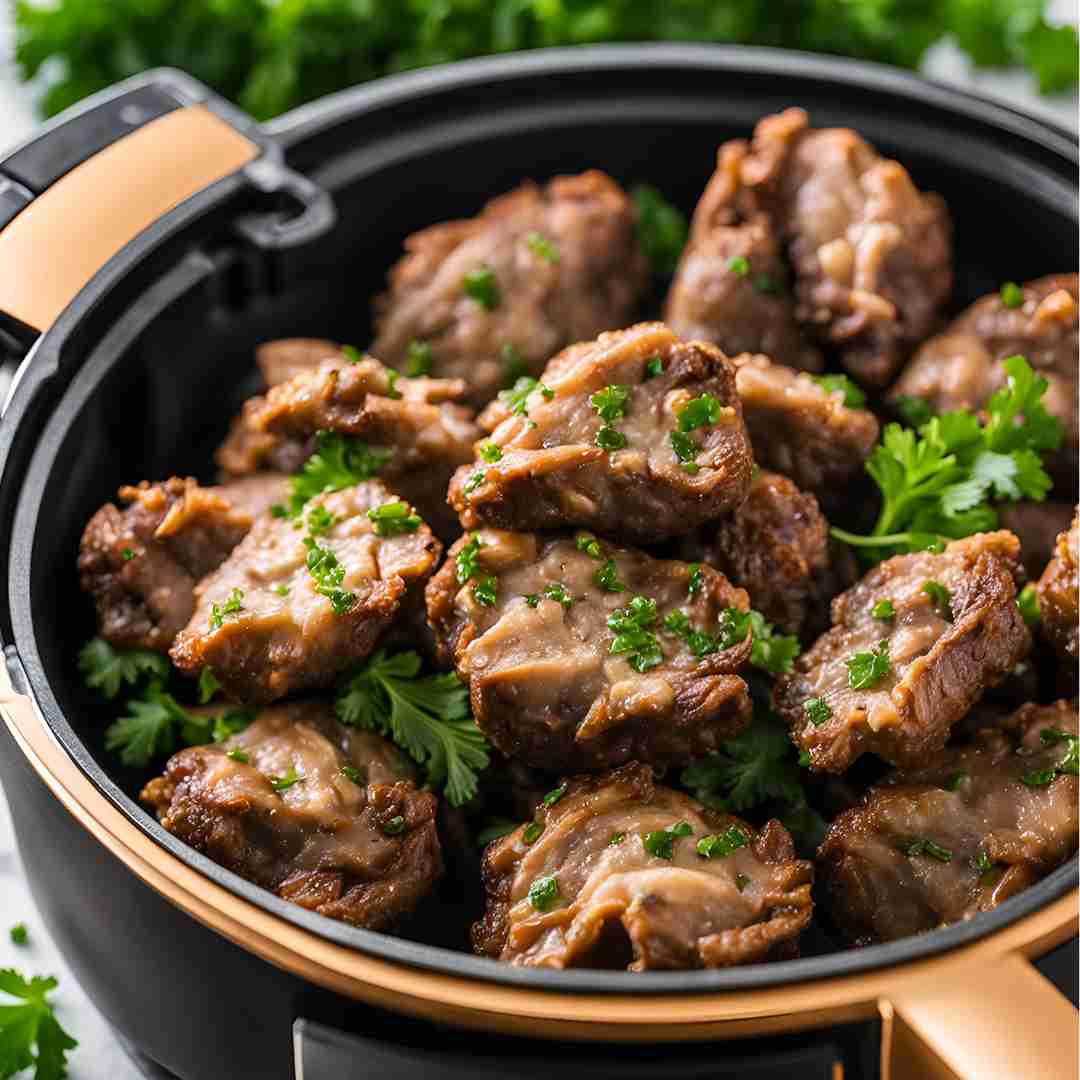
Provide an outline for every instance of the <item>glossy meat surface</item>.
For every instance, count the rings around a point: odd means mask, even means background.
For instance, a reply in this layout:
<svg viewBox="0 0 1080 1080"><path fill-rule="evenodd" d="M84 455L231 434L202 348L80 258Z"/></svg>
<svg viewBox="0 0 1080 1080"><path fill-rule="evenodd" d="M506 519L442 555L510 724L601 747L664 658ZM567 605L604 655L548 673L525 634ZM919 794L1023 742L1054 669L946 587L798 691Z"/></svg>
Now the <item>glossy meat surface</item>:
<svg viewBox="0 0 1080 1080"><path fill-rule="evenodd" d="M525 763L549 769L600 769L634 759L655 763L683 763L712 749L744 728L751 712L747 686L736 673L750 653L751 634L697 658L683 637L667 630L663 623L674 612L683 612L691 629L719 636L718 619L726 607L747 611L747 596L710 567L703 567L691 595L691 567L591 538L595 553L579 549L576 539L480 529L457 542L427 590L428 615L444 657L468 686L475 720L498 750ZM640 628L658 651L647 665L636 662L646 648L611 652L614 643L631 645L635 628L612 629L608 619L652 600L656 609ZM460 581L471 553L474 572Z"/></svg>
<svg viewBox="0 0 1080 1080"><path fill-rule="evenodd" d="M1035 883L1076 852L1078 836L1076 757L1077 703L1061 701L1049 706L1025 705L1003 723L976 732L970 741L939 751L925 765L892 775L869 791L861 805L844 813L832 824L818 853L818 868L825 885L829 914L852 941L861 944L888 941L971 918ZM1071 752L1072 767L1060 768Z"/></svg>
<svg viewBox="0 0 1080 1080"><path fill-rule="evenodd" d="M122 487L118 493L119 506L109 502L94 514L81 537L78 564L81 587L94 598L101 635L117 647L166 651L191 616L195 606L194 589L199 579L220 565L251 527L254 520L282 498L287 488L284 476L268 474L205 488L189 477Z"/></svg>
<svg viewBox="0 0 1080 1080"><path fill-rule="evenodd" d="M327 339L313 338L287 338L265 342L256 347L256 363L267 386L271 387L289 380L294 376L317 366L324 360L341 357L341 346Z"/></svg>
<svg viewBox="0 0 1080 1080"><path fill-rule="evenodd" d="M624 967L629 970L717 968L797 955L798 937L811 918L812 864L796 859L791 837L778 821L771 821L759 832L736 817L708 810L687 796L654 784L649 767L634 762L607 774L572 779L552 806L539 805L534 820L488 846L482 867L489 901L484 918L472 928L476 951L517 965L535 967ZM700 855L697 845L707 837L734 841L728 854ZM539 891L540 902L530 899L547 880L555 884Z"/></svg>
<svg viewBox="0 0 1080 1080"><path fill-rule="evenodd" d="M975 535L949 544L941 555L925 552L893 557L870 570L858 584L832 601L833 627L795 661L794 671L777 679L773 696L774 706L787 722L794 742L809 754L811 768L840 773L864 753L872 752L897 765L914 765L945 744L951 728L990 686L997 684L1031 649L1031 636L1015 604L1020 543L1007 531ZM870 657L875 652L888 658L871 677ZM829 715L815 714L806 702L823 702ZM893 614L873 614L878 603L889 602ZM857 653L865 659L852 667Z"/></svg>
<svg viewBox="0 0 1080 1080"><path fill-rule="evenodd" d="M694 212L690 234L666 300L664 318L675 332L686 339L713 342L729 355L760 352L797 370L822 371L823 358L795 320L795 306L781 242L769 214L762 211L752 192L744 185L741 174L750 147L744 140L733 140L720 147L716 168Z"/></svg>
<svg viewBox="0 0 1080 1080"><path fill-rule="evenodd" d="M176 666L193 677L209 665L228 694L239 702L266 703L301 689L328 685L344 670L366 657L407 603L409 591L421 589L438 561L442 546L421 521L410 531L381 537L368 513L397 500L384 486L372 480L332 494L317 496L306 505L301 530L290 519L268 516L260 519L220 568L204 579L196 590L197 605L190 621L177 637L169 655Z"/></svg>
<svg viewBox="0 0 1080 1080"><path fill-rule="evenodd" d="M1075 516L1069 528L1058 536L1053 555L1038 582L1037 589L1040 611L1040 626L1042 634L1064 664L1070 665L1074 671L1080 652L1078 648L1078 569L1080 562L1080 516Z"/></svg>
<svg viewBox="0 0 1080 1080"><path fill-rule="evenodd" d="M222 743L185 748L170 759L163 775L147 784L140 797L154 809L165 828L218 863L282 897L324 915L370 929L392 928L426 896L443 869L435 822L436 798L415 788L411 764L393 746L374 733L351 730L338 723L330 704L307 700L263 709L246 729Z"/></svg>
<svg viewBox="0 0 1080 1080"><path fill-rule="evenodd" d="M389 291L376 302L376 336L370 351L384 362L404 370L411 342L430 347L432 375L465 379L471 403L481 406L519 374L538 375L550 358L571 343L594 338L600 332L628 324L647 283L647 264L637 245L635 210L623 190L603 173L592 170L579 175L557 177L541 188L529 182L489 203L478 217L434 225L406 239L406 254L390 274Z"/></svg>
<svg viewBox="0 0 1080 1080"><path fill-rule="evenodd" d="M506 400L489 405L482 422L497 424L480 451L497 460L482 458L456 471L448 496L466 529L483 525L520 530L581 526L642 543L680 533L741 504L748 490L753 462L730 362L714 346L682 342L662 323L645 323L569 348L554 358L517 415ZM690 402L707 403L713 412L685 434L681 431ZM680 446L683 462L672 438L690 440L692 447ZM599 404L607 396L614 405Z"/></svg>

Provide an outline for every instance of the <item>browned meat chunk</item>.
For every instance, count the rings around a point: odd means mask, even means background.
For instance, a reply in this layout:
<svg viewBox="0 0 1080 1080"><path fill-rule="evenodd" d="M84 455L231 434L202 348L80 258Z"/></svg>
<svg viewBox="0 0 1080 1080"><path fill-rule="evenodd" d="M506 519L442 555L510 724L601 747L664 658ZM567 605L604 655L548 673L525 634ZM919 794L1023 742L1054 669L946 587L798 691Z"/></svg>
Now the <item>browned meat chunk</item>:
<svg viewBox="0 0 1080 1080"><path fill-rule="evenodd" d="M912 349L932 331L952 286L951 224L945 203L936 195L920 193L901 164L884 159L851 129L811 129L804 110L790 109L760 121L740 171L746 207L767 213L785 249L795 276L796 318L826 346L835 351L844 367L861 383L876 388L886 385Z"/></svg>
<svg viewBox="0 0 1080 1080"><path fill-rule="evenodd" d="M489 203L477 218L434 225L407 238L406 253L391 273L389 292L377 301L376 338L370 350L386 363L407 371L410 346L423 352L433 375L465 379L471 402L479 407L520 374L538 375L548 360L566 346L628 323L647 282L647 264L637 245L635 208L620 187L602 172L590 171L577 176L557 177L541 188L529 183Z"/></svg>
<svg viewBox="0 0 1080 1080"><path fill-rule="evenodd" d="M341 356L341 347L332 341L312 338L287 338L264 343L256 348L256 362L267 386L271 387L287 381L293 377L319 365L324 360Z"/></svg>
<svg viewBox="0 0 1080 1080"><path fill-rule="evenodd" d="M689 562L702 562L713 566L749 593L751 605L784 633L802 635L818 633L828 625L828 607L832 597L855 582L857 574L854 559L847 547L830 541L827 522L813 496L800 490L791 480L777 473L760 470L754 478L746 501L736 510L680 539L675 549L678 557Z"/></svg>
<svg viewBox="0 0 1080 1080"><path fill-rule="evenodd" d="M391 488L418 506L425 519L448 527L454 537L461 531L446 505L446 487L455 468L472 459L472 447L479 434L470 409L452 402L465 391L461 380L399 379L397 373L367 356L354 362L338 357L325 360L270 388L266 395L249 399L217 456L218 462L229 475L243 475L266 467L295 471L317 449L316 434L325 430L362 441L374 454L372 465Z"/></svg>
<svg viewBox="0 0 1080 1080"><path fill-rule="evenodd" d="M655 763L683 763L714 748L743 729L750 717L747 685L735 673L750 654L751 637L745 626L725 634L723 619L748 610L747 596L712 568L701 567L696 576L686 563L662 560L581 534L575 539L483 529L458 541L427 589L428 615L443 655L469 687L474 718L497 749L528 764L551 769L599 769L634 759Z"/></svg>
<svg viewBox="0 0 1080 1080"><path fill-rule="evenodd" d="M1036 372L1046 378L1049 385L1043 401L1048 411L1062 422L1065 436L1052 464L1074 488L1078 453L1078 274L1059 274L1031 281L1015 292L1009 289L983 297L957 317L945 330L922 345L888 394L893 403L906 396L924 400L934 412L979 409L1007 379L1001 362L1013 355L1024 355Z"/></svg>
<svg viewBox="0 0 1080 1080"><path fill-rule="evenodd" d="M539 807L534 821L493 842L484 853L483 874L488 896L487 912L472 930L476 951L520 966L625 968L629 970L718 968L798 955L798 937L811 918L812 863L796 859L791 837L775 819L758 832L739 818L709 810L685 795L654 784L650 768L635 762L598 777L578 777L567 783L553 805Z"/></svg>
<svg viewBox="0 0 1080 1080"><path fill-rule="evenodd" d="M646 323L568 348L551 362L537 387L517 406L521 394L508 396L485 411L485 421L493 421L498 410L504 417L480 449L481 459L456 471L448 497L467 529L480 524L523 530L577 525L643 542L684 532L742 503L750 483L753 461L730 362L712 345L682 342L661 323Z"/></svg>
<svg viewBox="0 0 1080 1080"><path fill-rule="evenodd" d="M973 917L1033 884L1076 852L1078 839L1077 706L1061 700L1051 706L1024 705L1008 722L977 732L971 742L938 752L928 765L892 775L868 792L862 805L843 813L831 826L817 855L832 917L850 939L860 944L892 940Z"/></svg>
<svg viewBox="0 0 1080 1080"><path fill-rule="evenodd" d="M329 685L340 672L366 657L405 605L410 591L421 588L438 561L442 546L417 516L378 482L371 481L308 501L302 531L289 518L262 517L219 569L204 579L196 589L197 606L187 626L179 633L169 654L175 665L191 676L209 665L227 693L239 702L266 703L301 689ZM401 513L382 509L391 505Z"/></svg>
<svg viewBox="0 0 1080 1080"><path fill-rule="evenodd" d="M1031 650L1031 636L1017 608L1015 583L1019 570L1019 543L1011 533L978 534L949 544L941 555L925 552L894 557L873 568L858 584L832 601L833 627L795 661L794 670L776 681L773 705L789 725L793 740L809 754L813 769L841 772L864 753L872 752L899 766L915 765L946 743L951 726L963 716L987 688L996 684Z"/></svg>
<svg viewBox="0 0 1080 1080"><path fill-rule="evenodd" d="M307 909L369 929L386 929L401 921L428 894L443 868L435 821L437 799L415 788L410 764L380 736L343 727L335 719L332 706L317 702L299 702L266 709L243 731L220 744L190 747L177 753L168 762L164 775L147 784L140 798L153 807L166 830L233 872Z"/></svg>
<svg viewBox="0 0 1080 1080"><path fill-rule="evenodd" d="M1039 502L1024 501L1015 503L1004 503L996 507L1001 527L1014 533L1020 538L1023 566L1029 579L1037 580L1053 555L1059 534L1068 530L1074 514L1073 505L1063 502Z"/></svg>
<svg viewBox="0 0 1080 1080"><path fill-rule="evenodd" d="M284 476L266 474L213 487L202 487L192 478L172 478L164 482L122 487L117 494L122 508L110 502L98 510L84 529L78 561L81 587L95 599L101 635L118 647L166 651L194 611L194 589L197 581L219 565L249 530L254 520L282 498L287 488Z"/></svg>
<svg viewBox="0 0 1080 1080"><path fill-rule="evenodd" d="M801 488L812 493L827 507L843 501L852 480L863 473L863 465L879 437L879 424L871 411L846 407L842 390L828 391L807 375L771 361L763 355L743 355L735 358L737 390L757 463L788 476Z"/></svg>
<svg viewBox="0 0 1080 1080"><path fill-rule="evenodd" d="M1080 563L1080 515L1073 518L1070 528L1058 536L1053 555L1038 582L1037 591L1041 616L1040 625L1042 634L1063 662L1074 668L1079 655L1078 644L1078 567Z"/></svg>
<svg viewBox="0 0 1080 1080"><path fill-rule="evenodd" d="M788 288L789 276L779 238L768 213L763 212L743 183L741 173L749 148L745 140L732 140L719 148L717 167L695 210L690 233L666 301L665 320L682 338L714 342L728 354L763 353L784 364L800 370L822 371L822 355L803 334L795 319L795 302Z"/></svg>

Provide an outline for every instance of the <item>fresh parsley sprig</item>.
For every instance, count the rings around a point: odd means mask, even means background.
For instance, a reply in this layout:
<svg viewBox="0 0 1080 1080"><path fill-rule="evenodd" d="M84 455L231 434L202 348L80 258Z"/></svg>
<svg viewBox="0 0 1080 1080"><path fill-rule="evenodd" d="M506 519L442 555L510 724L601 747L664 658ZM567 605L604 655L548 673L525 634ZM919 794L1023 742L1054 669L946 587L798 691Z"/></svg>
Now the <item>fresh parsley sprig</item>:
<svg viewBox="0 0 1080 1080"><path fill-rule="evenodd" d="M56 978L35 976L28 979L15 970L0 968L0 994L15 999L16 1004L0 1003L0 1077L9 1078L25 1070L33 1069L34 1080L62 1080L67 1074L67 1054L79 1044L58 1022L47 995L58 986Z"/></svg>
<svg viewBox="0 0 1080 1080"><path fill-rule="evenodd" d="M116 697L124 684L134 687L145 677L167 678L169 671L169 661L165 655L147 650L133 649L117 649L101 637L94 637L78 653L78 667L87 686L100 692L110 700Z"/></svg>
<svg viewBox="0 0 1080 1080"><path fill-rule="evenodd" d="M476 795L478 774L487 767L489 759L487 742L470 715L467 690L453 673L421 676L421 659L414 651L390 654L380 649L344 679L336 698L336 713L343 724L375 730L387 736L426 770L429 786L443 789L452 806L462 806Z"/></svg>
<svg viewBox="0 0 1080 1080"><path fill-rule="evenodd" d="M316 433L316 450L304 463L300 470L290 477L290 494L288 506L274 508L278 516L298 517L307 502L316 495L342 490L374 477L390 460L392 450L370 446L339 433L322 430Z"/></svg>

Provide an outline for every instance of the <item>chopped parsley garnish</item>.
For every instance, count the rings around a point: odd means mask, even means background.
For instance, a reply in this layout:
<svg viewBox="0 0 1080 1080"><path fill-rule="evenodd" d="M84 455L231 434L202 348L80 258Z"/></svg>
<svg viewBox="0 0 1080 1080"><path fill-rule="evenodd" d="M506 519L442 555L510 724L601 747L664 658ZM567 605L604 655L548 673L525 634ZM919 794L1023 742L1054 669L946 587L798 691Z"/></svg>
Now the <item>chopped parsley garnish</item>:
<svg viewBox="0 0 1080 1080"><path fill-rule="evenodd" d="M700 445L688 435L679 431L672 431L670 439L674 454L684 470L692 475L699 471L699 467L694 460L701 449Z"/></svg>
<svg viewBox="0 0 1080 1080"><path fill-rule="evenodd" d="M831 708L823 698L816 697L805 700L803 704L803 711L808 721L815 726L820 726L826 723L833 715Z"/></svg>
<svg viewBox="0 0 1080 1080"><path fill-rule="evenodd" d="M811 378L828 393L842 392L844 406L851 409L862 409L866 403L866 394L846 374L824 374L822 375L812 375Z"/></svg>
<svg viewBox="0 0 1080 1080"><path fill-rule="evenodd" d="M1053 728L1045 728L1040 731L1040 738L1045 747L1064 743L1066 747L1065 757L1056 765L1047 769L1027 773L1020 778L1024 784L1035 787L1048 786L1058 774L1078 775L1078 765L1080 765L1080 740L1076 735Z"/></svg>
<svg viewBox="0 0 1080 1080"><path fill-rule="evenodd" d="M547 912L559 902L560 898L557 881L553 874L536 878L530 886L528 893L529 902L534 909L542 913Z"/></svg>
<svg viewBox="0 0 1080 1080"><path fill-rule="evenodd" d="M422 519L411 511L411 507L403 501L397 500L382 504L376 508L369 508L366 515L374 524L375 535L385 538L416 532L422 523Z"/></svg>
<svg viewBox="0 0 1080 1080"><path fill-rule="evenodd" d="M455 562L455 576L457 583L463 585L476 573L479 566L478 556L483 545L478 534L474 533L457 554Z"/></svg>
<svg viewBox="0 0 1080 1080"><path fill-rule="evenodd" d="M197 685L197 691L199 704L207 704L221 687L220 683L209 666L201 669Z"/></svg>
<svg viewBox="0 0 1080 1080"><path fill-rule="evenodd" d="M390 449L375 448L335 432L319 431L316 435L316 451L307 460L299 471L289 478L291 492L288 507L273 508L275 516L298 517L308 500L317 495L346 489L375 476L389 461L392 453Z"/></svg>
<svg viewBox="0 0 1080 1080"><path fill-rule="evenodd" d="M1033 629L1039 624L1041 617L1037 588L1035 584L1029 583L1020 591L1016 602L1021 616L1027 625Z"/></svg>
<svg viewBox="0 0 1080 1080"><path fill-rule="evenodd" d="M604 425L596 432L595 443L599 448L609 453L624 448L627 444L627 438L623 433L608 425Z"/></svg>
<svg viewBox="0 0 1080 1080"><path fill-rule="evenodd" d="M289 586L282 584L273 587L273 591L278 595L282 597L288 596L290 592Z"/></svg>
<svg viewBox="0 0 1080 1080"><path fill-rule="evenodd" d="M720 646L724 649L730 648L744 640L751 628L751 617L750 612L745 612L733 607L728 607L722 610L718 618L718 622L720 629Z"/></svg>
<svg viewBox="0 0 1080 1080"><path fill-rule="evenodd" d="M276 792L281 792L287 790L299 782L303 781L305 778L302 774L298 774L294 767L290 766L286 772L282 776L270 778L271 787Z"/></svg>
<svg viewBox="0 0 1080 1080"><path fill-rule="evenodd" d="M511 388L519 378L528 375L528 365L515 345L507 343L502 346L501 353L505 373L504 385Z"/></svg>
<svg viewBox="0 0 1080 1080"><path fill-rule="evenodd" d="M874 604L871 610L871 614L873 618L884 621L890 620L894 618L896 613L895 608L891 600L886 598L878 601Z"/></svg>
<svg viewBox="0 0 1080 1080"><path fill-rule="evenodd" d="M870 689L888 673L890 666L887 640L882 640L874 650L857 652L844 661L848 671L848 686L852 689Z"/></svg>
<svg viewBox="0 0 1080 1080"><path fill-rule="evenodd" d="M707 392L686 403L677 413L678 427L679 432L688 432L716 424L721 416L722 405L718 400Z"/></svg>
<svg viewBox="0 0 1080 1080"><path fill-rule="evenodd" d="M804 749L799 752L797 762L800 767L809 768L813 762L809 751Z"/></svg>
<svg viewBox="0 0 1080 1080"><path fill-rule="evenodd" d="M346 764L341 767L341 773L354 784L362 786L365 782L365 778L361 770L350 764Z"/></svg>
<svg viewBox="0 0 1080 1080"><path fill-rule="evenodd" d="M346 677L339 689L335 705L338 718L346 725L375 730L388 737L426 771L426 785L444 791L451 805L462 806L476 794L478 773L488 766L488 744L470 716L467 690L454 673L420 676L421 658L413 651L389 654L382 648Z"/></svg>
<svg viewBox="0 0 1080 1080"><path fill-rule="evenodd" d="M500 297L494 269L487 265L483 265L466 273L462 282L464 293L487 310L493 310L498 306Z"/></svg>
<svg viewBox="0 0 1080 1080"><path fill-rule="evenodd" d="M943 847L932 840L927 838L917 838L900 848L909 858L925 855L943 863L950 863L953 857L952 851Z"/></svg>
<svg viewBox="0 0 1080 1080"><path fill-rule="evenodd" d="M544 596L558 603L568 609L573 604L573 599L563 584L557 582L552 583L545 587L544 592Z"/></svg>
<svg viewBox="0 0 1080 1080"><path fill-rule="evenodd" d="M361 362L363 356L359 349L354 346L349 344L341 345L341 354L348 363L357 364Z"/></svg>
<svg viewBox="0 0 1080 1080"><path fill-rule="evenodd" d="M1007 384L991 396L978 415L960 410L931 418L914 431L894 423L886 426L881 439L865 466L883 494L880 512L870 535L858 535L833 527L832 535L863 550L868 559L879 561L898 551L940 550L942 538L958 538L996 528L995 500L1044 500L1052 484L1040 455L1060 445L1062 424L1048 413L1042 400L1049 383L1034 372L1023 356L1012 356L1003 361Z"/></svg>
<svg viewBox="0 0 1080 1080"><path fill-rule="evenodd" d="M395 815L381 825L383 833L390 836L397 836L404 832L405 828L405 818L401 815Z"/></svg>
<svg viewBox="0 0 1080 1080"><path fill-rule="evenodd" d="M486 478L485 474L483 470L477 470L470 475L463 486L463 493L468 497L483 484Z"/></svg>
<svg viewBox="0 0 1080 1080"><path fill-rule="evenodd" d="M559 264L560 254L556 245L539 232L533 231L526 235L526 245L531 252L550 264Z"/></svg>
<svg viewBox="0 0 1080 1080"><path fill-rule="evenodd" d="M921 592L929 597L932 605L936 608L947 618L951 618L951 611L950 607L951 595L950 591L940 583L934 580L927 580L921 588Z"/></svg>
<svg viewBox="0 0 1080 1080"><path fill-rule="evenodd" d="M307 549L306 564L309 574L315 583L315 591L329 600L334 614L343 615L356 603L356 594L340 588L346 571L332 550L320 547L312 537L304 537L303 542Z"/></svg>
<svg viewBox="0 0 1080 1080"><path fill-rule="evenodd" d="M162 679L168 676L170 668L168 658L163 654L147 650L117 649L102 638L94 637L78 653L78 667L86 687L100 691L109 700L116 697L124 683L134 688L144 677Z"/></svg>
<svg viewBox="0 0 1080 1080"><path fill-rule="evenodd" d="M549 808L559 802L565 795L568 789L568 785L564 783L558 787L548 792L541 800L543 806Z"/></svg>
<svg viewBox="0 0 1080 1080"><path fill-rule="evenodd" d="M613 559L608 559L601 566L597 568L593 575L593 583L603 591L613 593L626 592L626 587L618 578L617 566Z"/></svg>
<svg viewBox="0 0 1080 1080"><path fill-rule="evenodd" d="M688 822L681 821L662 830L650 832L643 836L643 846L647 852L657 857L667 860L671 860L673 856L674 842L676 838L692 835L692 828Z"/></svg>
<svg viewBox="0 0 1080 1080"><path fill-rule="evenodd" d="M232 749L225 752L229 759L242 764L249 764L249 755L244 751L240 749Z"/></svg>
<svg viewBox="0 0 1080 1080"><path fill-rule="evenodd" d="M944 790L951 792L955 792L959 790L960 786L969 778L969 774L963 770L956 770L947 777L943 786Z"/></svg>
<svg viewBox="0 0 1080 1080"><path fill-rule="evenodd" d="M694 656L700 659L707 655L717 652L721 647L719 640L708 633L693 628L686 613L679 609L670 613L665 617L663 625L667 631L682 639Z"/></svg>
<svg viewBox="0 0 1080 1080"><path fill-rule="evenodd" d="M413 339L409 342L406 349L405 372L406 377L415 378L425 376L430 373L432 365L432 349L429 343Z"/></svg>
<svg viewBox="0 0 1080 1080"><path fill-rule="evenodd" d="M768 273L763 272L755 276L753 280L754 289L762 294L778 296L783 294L783 290L779 283L774 280Z"/></svg>
<svg viewBox="0 0 1080 1080"><path fill-rule="evenodd" d="M131 560L136 557L134 550L129 547L124 547L121 552L122 559L126 562Z"/></svg>
<svg viewBox="0 0 1080 1080"><path fill-rule="evenodd" d="M799 640L796 636L779 634L760 612L752 609L749 615L753 638L750 660L751 664L773 675L777 675L789 672L801 651Z"/></svg>
<svg viewBox="0 0 1080 1080"><path fill-rule="evenodd" d="M622 831L617 831L612 833L607 846L617 846L625 840L626 833Z"/></svg>
<svg viewBox="0 0 1080 1080"><path fill-rule="evenodd" d="M472 589L474 600L483 606L493 606L497 600L498 580L494 575L487 575L475 584Z"/></svg>
<svg viewBox="0 0 1080 1080"><path fill-rule="evenodd" d="M593 534L585 532L579 532L575 538L575 545L577 550L587 554L590 558L598 560L602 558L602 553L598 539Z"/></svg>
<svg viewBox="0 0 1080 1080"><path fill-rule="evenodd" d="M503 455L501 449L495 444L489 441L485 441L479 445L479 453L481 460L489 464L493 464L501 460Z"/></svg>
<svg viewBox="0 0 1080 1080"><path fill-rule="evenodd" d="M1014 282L1008 281L1003 284L1000 288L999 293L1001 301L1006 308L1011 309L1019 308L1023 304L1024 296L1022 288Z"/></svg>
<svg viewBox="0 0 1080 1080"><path fill-rule="evenodd" d="M16 1000L16 1004L0 1003L0 1076L13 1077L25 1070L34 1069L34 1080L63 1080L67 1075L67 1054L79 1044L59 1024L47 996L57 985L57 978L38 976L27 979L12 968L0 969L0 994Z"/></svg>
<svg viewBox="0 0 1080 1080"><path fill-rule="evenodd" d="M517 379L511 388L499 392L499 398L512 414L522 416L527 416L527 399L539 384L537 379L527 375L523 375Z"/></svg>
<svg viewBox="0 0 1080 1080"><path fill-rule="evenodd" d="M19 923L11 927L9 934L10 939L13 944L21 946L28 944L28 931L24 923Z"/></svg>
<svg viewBox="0 0 1080 1080"><path fill-rule="evenodd" d="M721 858L729 856L735 851L749 844L750 838L744 831L733 825L721 834L714 834L708 835L699 840L696 848L698 855L704 858Z"/></svg>
<svg viewBox="0 0 1080 1080"><path fill-rule="evenodd" d="M738 891L742 893L751 882L751 878L741 873L737 873L735 879L735 884Z"/></svg>
<svg viewBox="0 0 1080 1080"><path fill-rule="evenodd" d="M704 582L704 571L701 563L690 563L688 566L689 573L688 584L688 597L692 598L697 593L702 589Z"/></svg>
<svg viewBox="0 0 1080 1080"><path fill-rule="evenodd" d="M971 860L972 866L981 873L985 873L993 869L996 864L985 851L980 850L977 856Z"/></svg>
<svg viewBox="0 0 1080 1080"><path fill-rule="evenodd" d="M536 594L524 594L523 599L527 606L534 609L538 607L541 598Z"/></svg>
<svg viewBox="0 0 1080 1080"><path fill-rule="evenodd" d="M628 662L635 671L642 673L660 664L664 658L656 636L651 629L657 618L656 604L654 600L638 595L630 601L627 607L617 609L610 614L607 620L607 626L614 634L609 650L612 655L625 655Z"/></svg>
<svg viewBox="0 0 1080 1080"><path fill-rule="evenodd" d="M894 400L893 405L896 412L903 420L906 425L913 428L920 428L936 415L928 402L921 398L907 395L901 395Z"/></svg>
<svg viewBox="0 0 1080 1080"><path fill-rule="evenodd" d="M644 370L643 381L647 381L662 374L663 370L663 362L661 356L657 355L646 360Z"/></svg>
<svg viewBox="0 0 1080 1080"><path fill-rule="evenodd" d="M624 385L612 384L590 395L590 403L599 416L605 421L609 423L625 417L625 407L629 392L628 388Z"/></svg>
<svg viewBox="0 0 1080 1080"><path fill-rule="evenodd" d="M536 821L527 823L522 833L522 840L527 845L533 844L542 834L545 827Z"/></svg>
<svg viewBox="0 0 1080 1080"><path fill-rule="evenodd" d="M637 236L640 247L647 259L654 274L668 275L674 273L688 235L687 218L663 197L659 190L650 185L641 184L632 188L631 195L637 211Z"/></svg>
<svg viewBox="0 0 1080 1080"><path fill-rule="evenodd" d="M238 588L234 588L223 605L212 603L208 622L211 630L220 629L223 625L225 617L238 613L244 609L242 603L244 592Z"/></svg>
<svg viewBox="0 0 1080 1080"><path fill-rule="evenodd" d="M748 275L750 271L750 262L745 256L732 256L728 261L726 266L729 271L739 276L744 277Z"/></svg>
<svg viewBox="0 0 1080 1080"><path fill-rule="evenodd" d="M314 536L325 534L332 527L336 520L323 505L317 505L307 514L307 528L309 533Z"/></svg>
<svg viewBox="0 0 1080 1080"><path fill-rule="evenodd" d="M402 394L396 388L400 374L397 370L391 369L386 372L387 380L387 385L384 396L393 400L397 400L402 398Z"/></svg>

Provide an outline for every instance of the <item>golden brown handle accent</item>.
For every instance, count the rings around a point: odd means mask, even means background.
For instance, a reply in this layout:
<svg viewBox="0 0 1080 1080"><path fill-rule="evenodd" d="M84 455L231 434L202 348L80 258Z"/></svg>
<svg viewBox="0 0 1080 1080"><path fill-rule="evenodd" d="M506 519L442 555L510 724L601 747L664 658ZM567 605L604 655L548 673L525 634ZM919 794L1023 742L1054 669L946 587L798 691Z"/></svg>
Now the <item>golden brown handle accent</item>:
<svg viewBox="0 0 1080 1080"><path fill-rule="evenodd" d="M0 310L34 330L45 331L95 273L136 235L178 204L247 164L260 153L260 148L203 105L192 105L165 114L121 138L71 170L46 189L0 231Z"/></svg>
<svg viewBox="0 0 1080 1080"><path fill-rule="evenodd" d="M1078 1011L1027 959L1016 953L1008 953L979 964L948 965L925 978L906 981L891 995L884 1014L893 1031L882 1072L891 1080L1078 1080Z"/></svg>

